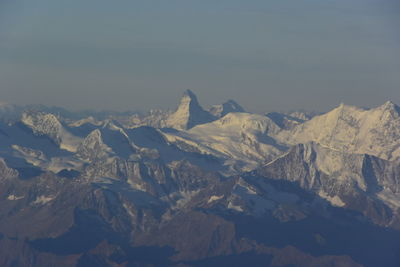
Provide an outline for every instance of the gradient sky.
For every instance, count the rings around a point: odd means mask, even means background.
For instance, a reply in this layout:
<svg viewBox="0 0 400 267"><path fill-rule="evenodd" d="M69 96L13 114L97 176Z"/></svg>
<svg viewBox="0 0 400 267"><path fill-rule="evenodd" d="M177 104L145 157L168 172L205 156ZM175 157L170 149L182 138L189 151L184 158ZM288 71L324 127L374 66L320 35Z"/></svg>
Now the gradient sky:
<svg viewBox="0 0 400 267"><path fill-rule="evenodd" d="M204 107L233 98L247 109L256 112L301 109L325 111L342 102L360 106L377 106L390 99L400 105L400 6L398 0L166 0L34 0L0 0L0 102L55 105L75 109L146 110L152 108L174 108L182 92L188 88L194 91Z"/></svg>

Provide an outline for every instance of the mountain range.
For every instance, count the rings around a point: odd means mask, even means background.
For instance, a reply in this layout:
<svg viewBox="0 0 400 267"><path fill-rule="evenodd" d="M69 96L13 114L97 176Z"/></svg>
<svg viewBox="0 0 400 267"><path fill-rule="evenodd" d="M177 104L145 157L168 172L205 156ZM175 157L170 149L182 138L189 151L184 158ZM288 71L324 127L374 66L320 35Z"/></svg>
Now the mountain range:
<svg viewBox="0 0 400 267"><path fill-rule="evenodd" d="M0 104L0 266L372 266L400 266L400 108L390 101L370 110L342 104L331 111L321 114L303 112L255 114L248 112L232 99L204 110L193 91L186 90L175 111L152 110L148 114L130 113L75 113L59 108Z"/></svg>

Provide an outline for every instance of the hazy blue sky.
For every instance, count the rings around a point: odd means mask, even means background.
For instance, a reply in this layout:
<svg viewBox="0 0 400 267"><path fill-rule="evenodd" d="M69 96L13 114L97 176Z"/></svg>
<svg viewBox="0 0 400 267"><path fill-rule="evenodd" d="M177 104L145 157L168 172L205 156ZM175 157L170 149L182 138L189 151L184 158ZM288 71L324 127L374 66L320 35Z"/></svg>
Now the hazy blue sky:
<svg viewBox="0 0 400 267"><path fill-rule="evenodd" d="M20 104L40 103L78 109L86 108L128 110L175 107L182 92L189 87L195 92L204 107L233 98L250 111L262 111L296 109L326 110L337 105L341 102L363 106L376 106L389 99L400 104L400 6L397 0L166 0L34 0L0 0L0 101Z"/></svg>

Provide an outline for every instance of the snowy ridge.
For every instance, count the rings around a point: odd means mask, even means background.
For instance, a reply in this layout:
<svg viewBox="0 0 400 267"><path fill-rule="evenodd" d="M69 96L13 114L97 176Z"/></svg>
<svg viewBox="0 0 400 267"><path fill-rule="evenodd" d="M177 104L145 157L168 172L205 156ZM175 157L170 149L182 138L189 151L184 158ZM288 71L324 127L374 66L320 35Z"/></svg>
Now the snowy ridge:
<svg viewBox="0 0 400 267"><path fill-rule="evenodd" d="M232 159L236 161L238 167L244 170L249 170L257 166L262 162L270 160L283 152L286 148L276 143L269 135L278 133L280 129L273 121L265 116L247 113L230 113L221 118L210 123L199 125L189 130L175 133L165 133L166 138L173 143L178 141L183 142L195 148L204 153L209 153L219 157L223 157L228 160L227 165Z"/></svg>
<svg viewBox="0 0 400 267"><path fill-rule="evenodd" d="M345 152L361 154L368 154L389 160L395 160L400 158L400 121L399 108L391 102L387 102L383 105L373 109L367 110L351 106L342 105L327 113L316 117L298 126L291 130L281 132L275 137L280 141L291 145L313 141L333 149Z"/></svg>

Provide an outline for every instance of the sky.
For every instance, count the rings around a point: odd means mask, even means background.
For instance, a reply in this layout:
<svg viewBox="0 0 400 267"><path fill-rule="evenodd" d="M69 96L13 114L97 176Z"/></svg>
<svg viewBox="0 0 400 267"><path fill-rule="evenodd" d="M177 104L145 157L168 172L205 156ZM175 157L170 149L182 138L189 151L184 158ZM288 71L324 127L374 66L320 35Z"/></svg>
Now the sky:
<svg viewBox="0 0 400 267"><path fill-rule="evenodd" d="M0 0L0 102L19 104L40 104L60 106L75 110L88 109L105 110L147 110L151 108L175 108L184 90L191 89L204 107L234 99L251 112L281 111L301 109L319 111L326 111L342 103L367 107L378 106L388 100L400 104L400 5L398 0L122 0Z"/></svg>

